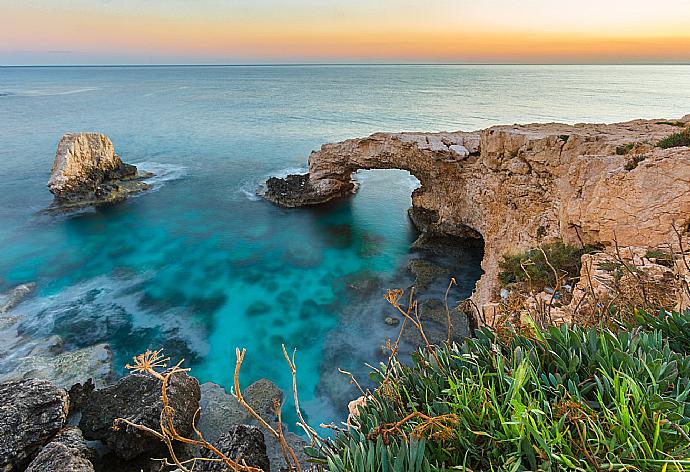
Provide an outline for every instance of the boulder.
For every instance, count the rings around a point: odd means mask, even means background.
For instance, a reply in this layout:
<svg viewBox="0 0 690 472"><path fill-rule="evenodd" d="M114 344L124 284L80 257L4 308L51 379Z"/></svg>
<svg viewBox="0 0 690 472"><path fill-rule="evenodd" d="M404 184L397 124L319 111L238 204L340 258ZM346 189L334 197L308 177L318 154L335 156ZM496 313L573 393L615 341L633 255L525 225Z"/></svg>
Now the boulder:
<svg viewBox="0 0 690 472"><path fill-rule="evenodd" d="M67 426L55 436L51 442L46 445L29 465L25 472L94 472L94 467L91 461L94 456L94 451L89 448L86 443L80 430L74 426Z"/></svg>
<svg viewBox="0 0 690 472"><path fill-rule="evenodd" d="M266 472L270 472L271 468L266 449L263 432L259 427L247 425L235 425L227 432L222 435L218 440L214 442L214 446L229 458L240 463L246 463L246 465L259 468ZM220 471L227 471L228 467L222 463L203 461L199 461L194 468L195 471L203 472ZM202 457L209 458L217 458L218 456L207 450L202 450Z"/></svg>
<svg viewBox="0 0 690 472"><path fill-rule="evenodd" d="M119 201L126 198L130 194L148 189L149 185L140 180L152 174L140 174L135 166L124 163L115 152L111 140L103 134L90 132L88 133L69 133L64 135L58 145L48 184L49 189L54 195L58 205L64 207L78 206Z"/></svg>
<svg viewBox="0 0 690 472"><path fill-rule="evenodd" d="M122 424L117 428L113 429L114 422L118 417L160 431L160 417L163 406L161 395L162 381L149 375L133 373L119 380L115 385L93 391L83 402L82 415L79 425L86 439L101 440L120 458L128 460L144 454L163 453L166 447L155 436L128 425ZM198 381L183 372L173 374L168 385L169 406L174 410L173 423L179 434L188 437L193 437L193 420L199 406L200 390Z"/></svg>
<svg viewBox="0 0 690 472"><path fill-rule="evenodd" d="M200 385L201 397L200 405L201 407L201 412L197 427L207 441L213 443L232 426L249 422L250 418L249 414L237 401L233 396L228 394L221 386L211 382L207 382Z"/></svg>
<svg viewBox="0 0 690 472"><path fill-rule="evenodd" d="M30 380L11 381L0 384L0 448L0 470L5 472L17 470L23 470L40 449L65 425L68 409L68 393L46 381L30 379Z"/></svg>

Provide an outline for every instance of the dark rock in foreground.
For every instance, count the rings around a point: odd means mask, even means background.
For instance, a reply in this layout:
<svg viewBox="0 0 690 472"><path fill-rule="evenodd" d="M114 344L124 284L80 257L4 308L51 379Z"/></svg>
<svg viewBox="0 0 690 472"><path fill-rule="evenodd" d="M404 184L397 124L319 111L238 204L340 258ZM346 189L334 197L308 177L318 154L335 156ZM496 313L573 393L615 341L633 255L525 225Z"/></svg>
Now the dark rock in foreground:
<svg viewBox="0 0 690 472"><path fill-rule="evenodd" d="M54 386L47 381L37 380L10 381L0 385L0 453L0 470L4 471L23 470L36 453L64 426L68 410L68 397L67 392Z"/></svg>
<svg viewBox="0 0 690 472"><path fill-rule="evenodd" d="M263 432L259 427L247 425L237 425L232 427L215 442L214 446L229 458L237 462L262 469L265 472L271 472L270 464L266 449ZM218 462L198 461L194 469L201 472L224 471L228 470L227 466ZM218 458L208 450L204 450L201 455L206 458Z"/></svg>
<svg viewBox="0 0 690 472"><path fill-rule="evenodd" d="M128 195L148 189L150 186L141 180L153 175L149 173L140 173L135 166L124 163L114 151L113 144L107 136L99 133L70 133L64 135L58 145L48 184L49 189L55 196L55 203L51 210L67 210L92 205L117 202L126 199Z"/></svg>
<svg viewBox="0 0 690 472"><path fill-rule="evenodd" d="M330 200L344 196L351 193L356 188L352 182L339 185L337 191L334 191L332 187L328 187L328 193L324 192L324 181L319 181L317 185L313 185L308 174L293 174L283 178L273 177L266 180L266 187L262 197L280 206L290 208L324 203Z"/></svg>
<svg viewBox="0 0 690 472"><path fill-rule="evenodd" d="M25 472L94 472L94 467L90 460L94 458L94 452L87 446L80 430L76 427L72 426L68 426L58 433L54 439L42 449L38 455L30 464Z"/></svg>
<svg viewBox="0 0 690 472"><path fill-rule="evenodd" d="M163 404L161 397L161 381L148 375L134 373L122 378L117 384L93 391L83 403L82 416L79 425L87 439L101 440L120 458L128 460L145 453L163 453L165 447L159 439L134 427L122 424L116 431L112 427L116 418L124 418L134 423L143 425L158 431ZM199 406L200 390L198 381L185 373L178 373L173 375L168 384L168 393L169 403L174 411L173 423L179 434L188 437L193 437L192 421Z"/></svg>

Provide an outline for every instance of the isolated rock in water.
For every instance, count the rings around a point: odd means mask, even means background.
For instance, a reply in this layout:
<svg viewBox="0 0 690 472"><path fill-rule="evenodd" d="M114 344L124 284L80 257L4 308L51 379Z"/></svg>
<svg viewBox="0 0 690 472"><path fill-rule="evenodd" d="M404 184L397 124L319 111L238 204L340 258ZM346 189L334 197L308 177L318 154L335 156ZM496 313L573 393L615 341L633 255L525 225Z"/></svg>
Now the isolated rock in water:
<svg viewBox="0 0 690 472"><path fill-rule="evenodd" d="M94 467L90 460L94 457L94 452L87 445L80 430L74 426L67 426L55 436L52 441L45 446L27 468L25 472L94 472Z"/></svg>
<svg viewBox="0 0 690 472"><path fill-rule="evenodd" d="M125 199L129 194L148 189L149 185L139 180L152 174L139 174L135 166L123 163L119 156L115 154L112 142L107 136L99 133L70 133L63 136L58 145L48 184L49 189L55 196L57 203L64 206L83 205L113 202Z"/></svg>
<svg viewBox="0 0 690 472"><path fill-rule="evenodd" d="M237 462L262 469L265 472L270 472L271 468L266 449L263 432L259 427L247 425L237 425L230 428L230 430L222 435L214 444L225 456ZM224 471L229 470L227 466L218 462L199 461L194 469L201 472L220 471ZM205 450L202 453L203 457L210 458L218 458L211 451Z"/></svg>
<svg viewBox="0 0 690 472"><path fill-rule="evenodd" d="M290 208L317 204L352 193L355 187L351 182L340 183L337 192L331 184L325 185L325 182L317 182L317 185L312 185L309 174L292 174L283 179L274 177L270 178L266 181L266 187L263 194L264 198L280 206Z"/></svg>
<svg viewBox="0 0 690 472"><path fill-rule="evenodd" d="M67 392L54 386L47 381L37 380L8 381L0 385L0 453L0 470L5 471L23 470L40 449L64 426L68 410L68 397Z"/></svg>
<svg viewBox="0 0 690 472"><path fill-rule="evenodd" d="M36 287L35 283L31 282L18 285L7 292L7 293L0 295L0 313L6 313L11 310L24 300Z"/></svg>
<svg viewBox="0 0 690 472"><path fill-rule="evenodd" d="M164 444L154 436L130 426L122 424L116 431L112 427L116 418L123 418L159 431L160 416L163 406L161 395L162 382L158 379L144 374L133 373L121 379L117 384L92 392L84 402L79 425L86 439L101 440L120 458L128 460L145 453L161 453L165 448ZM169 406L174 410L173 423L179 433L188 437L193 435L192 421L199 406L200 390L198 381L183 372L173 374L168 385Z"/></svg>

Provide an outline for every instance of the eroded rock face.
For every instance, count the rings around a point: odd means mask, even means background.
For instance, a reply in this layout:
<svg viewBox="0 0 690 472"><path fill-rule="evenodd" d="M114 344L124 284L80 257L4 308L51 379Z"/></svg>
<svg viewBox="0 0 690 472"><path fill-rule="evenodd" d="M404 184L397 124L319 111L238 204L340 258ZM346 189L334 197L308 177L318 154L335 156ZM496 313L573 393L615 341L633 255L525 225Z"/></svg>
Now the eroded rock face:
<svg viewBox="0 0 690 472"><path fill-rule="evenodd" d="M94 452L87 445L80 430L73 426L67 426L55 436L55 438L41 450L37 457L32 461L25 472L94 472L94 467L91 461L94 456Z"/></svg>
<svg viewBox="0 0 690 472"><path fill-rule="evenodd" d="M67 392L54 386L47 381L37 380L22 380L7 382L0 384L0 449L0 470L5 471L23 470L30 461L49 440L64 426L68 411L68 397Z"/></svg>
<svg viewBox="0 0 690 472"><path fill-rule="evenodd" d="M270 472L271 469L269 459L267 455L263 432L259 427L247 425L237 425L231 427L229 431L223 434L213 445L229 458L247 466L260 468L265 472ZM224 471L228 470L228 466L217 462L199 461L194 470L207 472L216 471ZM211 451L205 450L202 453L203 457L210 458L218 458Z"/></svg>
<svg viewBox="0 0 690 472"><path fill-rule="evenodd" d="M57 204L63 207L80 206L119 201L126 198L129 194L145 190L150 187L140 179L150 176L150 174L140 174L135 166L124 163L115 152L113 145L108 137L99 133L70 133L64 135L58 145L48 184L49 190L54 194Z"/></svg>
<svg viewBox="0 0 690 472"><path fill-rule="evenodd" d="M609 246L616 240L621 246L661 247L676 239L673 223L686 239L690 213L690 147L661 150L652 144L680 129L657 120L636 120L617 124L540 124L497 126L477 132L427 133L378 133L365 138L324 145L309 157L309 197L304 204L323 202L341 196L352 183L352 173L360 169L404 169L414 175L422 184L412 195L415 213L423 214L424 231L464 237L480 234L486 244L482 267L484 272L473 297L480 306L498 298L499 262L503 255L535 247L542 241L561 239L570 244L599 243ZM628 154L623 155L616 149L626 145ZM690 125L690 114L681 120ZM631 165L635 156L641 161ZM290 203L299 201L292 195Z"/></svg>
<svg viewBox="0 0 690 472"><path fill-rule="evenodd" d="M158 431L161 413L163 406L161 395L161 381L148 375L133 373L123 378L114 385L93 391L85 400L82 407L82 415L79 425L86 439L101 440L120 458L129 460L145 453L164 452L165 446L156 437L130 426L123 425L116 430L111 427L117 418L124 418L134 423L143 425ZM168 385L168 396L170 405L174 410L173 423L177 431L182 435L188 437L193 435L192 421L199 406L200 392L198 381L185 373L177 373L172 376Z"/></svg>

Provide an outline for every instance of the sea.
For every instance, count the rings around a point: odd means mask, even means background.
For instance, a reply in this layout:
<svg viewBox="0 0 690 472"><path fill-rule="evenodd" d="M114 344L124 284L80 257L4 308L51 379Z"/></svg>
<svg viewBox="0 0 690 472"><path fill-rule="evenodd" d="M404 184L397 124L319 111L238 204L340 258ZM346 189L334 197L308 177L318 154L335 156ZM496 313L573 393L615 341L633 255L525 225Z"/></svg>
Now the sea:
<svg viewBox="0 0 690 472"><path fill-rule="evenodd" d="M417 180L406 172L394 170L361 171L355 175L360 190L351 198L314 208L281 209L256 195L267 178L306 171L307 156L322 144L377 132L474 130L498 124L537 122L613 122L641 118L678 118L690 112L690 65L296 65L272 66L0 67L0 294L21 283L36 283L35 291L12 311L0 315L0 377L10 374L22 357L51 337L60 336L63 350L71 351L107 342L111 350L114 376L126 375L125 365L136 353L160 348L175 361L181 360L200 381L232 387L236 348L248 349L239 379L243 387L260 378L270 378L286 392L284 419L294 423L291 376L280 346L295 354L300 404L312 426L345 420L348 401L359 393L340 369L351 372L365 389L369 370L385 359L382 346L400 329L383 321L396 313L383 299L386 288L408 289L414 281L407 264L418 255L410 244L419 236L406 215ZM98 131L109 136L122 159L154 174L150 190L115 205L67 214L45 213L53 198L46 187L58 141L65 132ZM469 248L447 262L447 275L459 281L448 294L451 305L468 296L481 274L481 251ZM435 281L438 293L444 292L448 279Z"/></svg>

